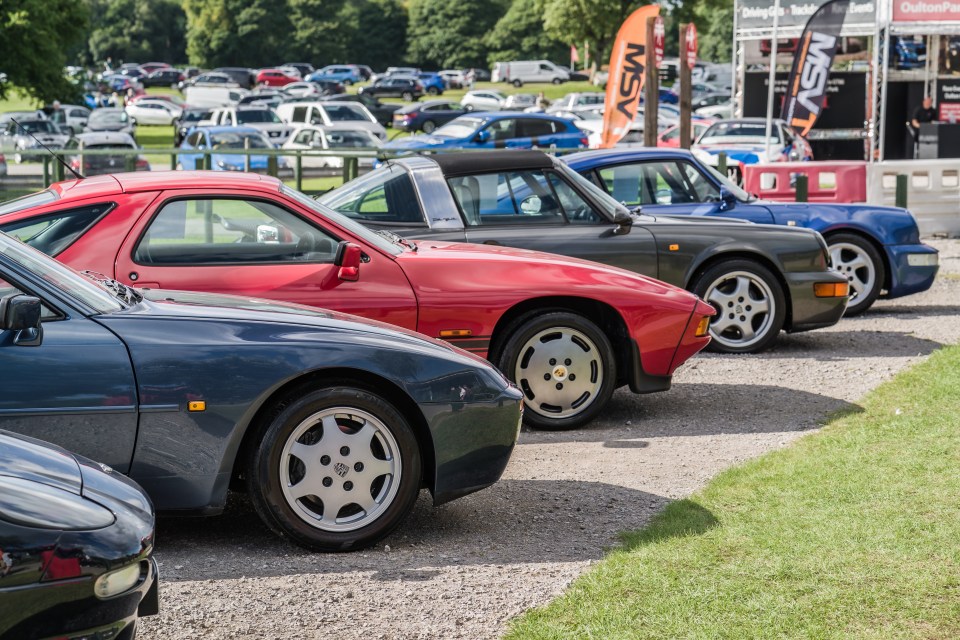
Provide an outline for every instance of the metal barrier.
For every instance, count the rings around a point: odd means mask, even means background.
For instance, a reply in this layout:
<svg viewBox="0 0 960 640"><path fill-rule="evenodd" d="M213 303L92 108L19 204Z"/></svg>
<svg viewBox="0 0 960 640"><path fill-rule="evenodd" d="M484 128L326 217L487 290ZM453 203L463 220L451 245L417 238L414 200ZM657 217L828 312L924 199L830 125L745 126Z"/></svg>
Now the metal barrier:
<svg viewBox="0 0 960 640"><path fill-rule="evenodd" d="M868 203L896 206L897 175L906 177L909 195L907 205L916 218L922 235L943 234L951 236L960 236L960 160L922 160L886 161L870 165L867 171L867 187Z"/></svg>
<svg viewBox="0 0 960 640"><path fill-rule="evenodd" d="M834 162L794 162L744 166L744 190L766 200L791 202L798 201L797 184L797 176L806 176L807 180L806 202L829 202L836 203L865 202L867 198L867 163L855 161L838 161Z"/></svg>

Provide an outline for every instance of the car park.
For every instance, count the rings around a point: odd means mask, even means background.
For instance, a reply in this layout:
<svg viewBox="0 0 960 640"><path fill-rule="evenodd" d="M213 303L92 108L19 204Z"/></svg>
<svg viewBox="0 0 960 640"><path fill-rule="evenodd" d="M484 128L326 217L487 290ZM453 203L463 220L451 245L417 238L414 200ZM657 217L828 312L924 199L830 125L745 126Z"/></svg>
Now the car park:
<svg viewBox="0 0 960 640"><path fill-rule="evenodd" d="M90 116L91 110L85 106L77 105L63 104L56 108L52 109L47 117L63 130L75 134L83 131Z"/></svg>
<svg viewBox="0 0 960 640"><path fill-rule="evenodd" d="M12 155L14 162L18 164L25 161L39 161L39 156L26 154L26 152L43 152L43 145L52 150L62 148L70 136L48 119L34 119L10 121L0 135L0 152L8 153Z"/></svg>
<svg viewBox="0 0 960 640"><path fill-rule="evenodd" d="M167 63L163 62L150 62L139 65L139 68L148 74L153 73L159 70L171 69L171 65Z"/></svg>
<svg viewBox="0 0 960 640"><path fill-rule="evenodd" d="M225 107L212 110L209 117L213 126L251 127L264 133L272 145L279 146L288 139L293 129L290 125L285 124L273 110L264 106L250 105L245 107Z"/></svg>
<svg viewBox="0 0 960 640"><path fill-rule="evenodd" d="M400 76L415 77L420 73L420 69L413 67L395 67L391 66L386 69L384 73L372 75L369 79L372 83L388 77L400 75Z"/></svg>
<svg viewBox="0 0 960 640"><path fill-rule="evenodd" d="M136 290L97 273L85 276L0 233L0 281L5 289L0 361L4 371L16 371L0 389L0 427L40 437L84 455L95 452L100 461L139 482L158 510L209 516L224 510L229 484L246 486L256 512L272 531L314 550L341 551L371 545L394 529L411 510L423 486L439 505L495 483L506 465L520 431L521 395L494 367L450 345L380 323L330 311L251 298L165 290ZM185 238L202 242L204 218L216 224L216 235L235 238L213 250L251 251L270 261L262 248L283 255L291 240L241 218L216 221L210 216L237 212L223 200L210 201L214 210L194 219L193 206L182 199L175 206L189 215ZM298 249L324 261L311 270L327 272L326 287L351 280L361 261L360 250L343 244ZM62 249L78 234L71 223L16 229L27 244ZM192 180L181 174L166 174L172 184L224 184L205 175ZM111 201L120 195L115 176L88 178L112 189ZM151 541L146 532L134 530L137 554ZM83 486L92 493L107 488L103 481ZM77 183L60 186L62 200ZM119 202L94 216L124 207ZM257 176L237 175L246 183ZM296 229L311 233L303 221ZM252 232L254 242L240 242ZM364 264L369 275L377 268Z"/></svg>
<svg viewBox="0 0 960 640"><path fill-rule="evenodd" d="M92 110L84 131L89 132L110 131L127 133L133 135L135 131L136 121L130 118L124 109L120 108L106 107Z"/></svg>
<svg viewBox="0 0 960 640"><path fill-rule="evenodd" d="M241 171L266 172L269 167L268 155L244 155L242 151L265 149L274 149L275 146L262 131L251 127L221 126L209 126L191 130L178 148L182 151L177 157L177 168L189 170L201 169L205 156L209 155L210 169L217 171ZM284 158L278 158L279 169L286 169L286 164Z"/></svg>
<svg viewBox="0 0 960 640"><path fill-rule="evenodd" d="M489 90L473 90L467 92L461 100L461 104L470 111L497 111L502 109L507 97L500 92Z"/></svg>
<svg viewBox="0 0 960 640"><path fill-rule="evenodd" d="M535 60L533 61L519 61L499 62L495 63L493 74L493 82L506 82L518 87L526 83L545 83L560 84L570 80L570 71L547 60Z"/></svg>
<svg viewBox="0 0 960 640"><path fill-rule="evenodd" d="M719 216L761 223L805 227L823 234L829 248L833 268L846 277L851 287L851 298L846 315L861 313L870 307L877 298L896 298L927 290L932 286L938 269L938 252L921 241L917 222L908 210L867 204L801 203L781 203L758 200L721 175L696 155L684 150L650 149L586 151L565 157L566 163L616 198L656 216Z"/></svg>
<svg viewBox="0 0 960 640"><path fill-rule="evenodd" d="M164 100L142 99L127 105L124 109L130 118L141 125L153 125L170 126L182 113L183 109Z"/></svg>
<svg viewBox="0 0 960 640"><path fill-rule="evenodd" d="M209 84L199 83L184 88L184 97L186 102L193 107L204 107L211 108L236 105L241 99L250 94L250 92L237 86L233 82L226 84Z"/></svg>
<svg viewBox="0 0 960 640"><path fill-rule="evenodd" d="M290 98L289 94L278 91L258 91L242 97L235 106L240 107L247 105L254 105L263 106L274 109L284 101Z"/></svg>
<svg viewBox="0 0 960 640"><path fill-rule="evenodd" d="M405 106L394 112L393 127L400 130L412 132L422 131L423 133L430 134L437 128L466 113L466 109L458 103L444 100L431 100L433 101L420 102Z"/></svg>
<svg viewBox="0 0 960 640"><path fill-rule="evenodd" d="M267 298L349 312L443 339L492 361L525 391L525 420L535 427L565 429L584 425L604 408L615 388L626 385L639 394L668 390L674 370L707 344L707 319L714 310L685 290L627 271L552 255L506 248L431 241L415 243L382 231L376 233L270 177L239 173L213 175L203 172L152 172L106 176L64 183L0 209L0 229L12 232L77 214L93 221L83 228L75 223L67 239L41 235L34 246L53 252L62 263L91 270L151 289L181 289ZM256 397L278 382L265 379L266 361L242 361L230 369L258 383ZM154 401L164 406L173 400L161 393L196 393L211 404L194 382L143 383L160 395ZM225 363L213 363L194 372L225 384L225 398L236 398L237 376L223 376ZM202 338L216 335L232 358L243 351L242 336L213 326ZM204 349L185 338L201 328L161 329L187 352L202 356ZM187 427L175 437L192 451L209 438ZM190 363L166 344L156 354L167 362ZM388 366L406 376L419 368L405 359ZM293 332L298 349L312 341ZM298 368L313 368L299 357L291 359ZM269 358L289 363L271 346ZM464 472L456 458L450 460L459 478ZM231 416L253 415L240 406ZM155 418L165 426L173 417L159 415ZM463 478L468 487L478 485L476 478ZM141 444L149 452L155 445L148 439ZM165 465L181 463L168 454ZM413 193L397 194L409 203ZM484 432L471 429L471 440ZM219 476L225 487L230 474ZM149 492L150 484L137 477Z"/></svg>
<svg viewBox="0 0 960 640"><path fill-rule="evenodd" d="M327 89L315 81L297 81L286 85L280 88L281 95L286 99L295 98L304 98L311 97L314 99L318 99L328 93Z"/></svg>
<svg viewBox="0 0 960 640"><path fill-rule="evenodd" d="M381 145L380 140L368 130L357 128L349 123L322 126L302 125L295 129L287 141L283 143L282 148L289 149L336 151L352 151L378 149ZM330 155L326 156L301 155L301 166L309 168L343 168L343 156ZM372 167L374 157L363 157L358 160L360 167ZM296 159L292 156L287 157L288 164L293 165Z"/></svg>
<svg viewBox="0 0 960 640"><path fill-rule="evenodd" d="M279 69L261 69L256 76L256 85L266 87L282 87L286 85L300 80L300 76L294 76L285 70Z"/></svg>
<svg viewBox="0 0 960 640"><path fill-rule="evenodd" d="M422 72L416 75L426 93L432 96L442 95L447 87L444 79L439 73L433 72Z"/></svg>
<svg viewBox="0 0 960 640"><path fill-rule="evenodd" d="M181 82L186 79L182 72L176 69L160 69L149 73L140 79L141 84L145 87L170 87L177 88Z"/></svg>
<svg viewBox="0 0 960 640"><path fill-rule="evenodd" d="M463 71L459 70L442 70L438 73L444 80L448 88L455 89L463 88L466 84L466 80Z"/></svg>
<svg viewBox="0 0 960 640"><path fill-rule="evenodd" d="M5 129L11 120L38 120L49 119L43 111L38 109L39 110L15 111L11 111L0 113L0 125Z"/></svg>
<svg viewBox="0 0 960 640"><path fill-rule="evenodd" d="M430 149L492 148L509 148L526 149L540 147L574 149L587 147L588 136L569 120L543 114L532 114L511 112L471 113L457 118L428 134L411 136L394 140L383 146L384 150L399 151Z"/></svg>
<svg viewBox="0 0 960 640"><path fill-rule="evenodd" d="M64 146L65 158L72 169L85 176L90 176L134 170L139 171L150 171L150 166L146 158L138 154L130 155L129 151L139 149L138 145L130 134L119 132L89 132L74 135ZM99 151L118 149L128 152L114 155L110 154L83 154L82 151Z"/></svg>
<svg viewBox="0 0 960 640"><path fill-rule="evenodd" d="M680 129L679 124L674 124L662 132L658 137L658 147L676 148L680 148ZM705 119L694 116L691 122L691 141L695 140L712 124L712 120Z"/></svg>
<svg viewBox="0 0 960 640"><path fill-rule="evenodd" d="M384 103L378 100L376 97L362 94L338 94L324 98L324 102L357 102L363 105L374 117L377 122L385 127L392 126L393 115L402 105L391 103Z"/></svg>
<svg viewBox="0 0 960 640"><path fill-rule="evenodd" d="M360 73L360 71L355 65L328 65L304 77L309 81L315 81L322 80L339 82L347 86L362 82L363 78Z"/></svg>
<svg viewBox="0 0 960 640"><path fill-rule="evenodd" d="M551 113L562 111L574 111L585 108L590 108L604 105L605 101L605 94L600 92L571 92L560 99L552 102L546 112Z"/></svg>
<svg viewBox="0 0 960 640"><path fill-rule="evenodd" d="M782 329L796 332L830 326L841 319L847 300L846 279L828 268L827 246L819 235L813 231L732 221L687 220L637 215L555 158L536 151L503 151L480 154L441 154L393 159L373 172L319 197L322 203L365 224L413 238L490 244L551 252L628 269L692 291L718 310L710 328L712 349L733 353L752 353L774 345Z"/></svg>
<svg viewBox="0 0 960 640"><path fill-rule="evenodd" d="M257 74L254 70L244 67L219 67L212 70L212 72L226 75L235 83L239 86L245 89L251 89L257 84L256 80Z"/></svg>
<svg viewBox="0 0 960 640"><path fill-rule="evenodd" d="M212 110L205 108L187 108L182 113L180 117L175 120L174 124L174 146L179 146L190 130L199 126L208 126L212 123L211 116Z"/></svg>
<svg viewBox="0 0 960 640"><path fill-rule="evenodd" d="M300 73L301 77L305 78L312 73L314 73L315 70L312 64L303 62L294 62L281 65L283 67L291 67L296 69Z"/></svg>
<svg viewBox="0 0 960 640"><path fill-rule="evenodd" d="M524 111L528 109L537 109L537 95L530 93L513 93L508 95L502 104L501 110L508 111Z"/></svg>
<svg viewBox="0 0 960 640"><path fill-rule="evenodd" d="M386 130L362 104L350 101L311 101L305 102L284 103L277 107L277 114L283 121L292 125L302 124L325 125L348 123L358 128L363 128L368 130L380 140L385 141L387 137Z"/></svg>
<svg viewBox="0 0 960 640"><path fill-rule="evenodd" d="M369 85L362 86L358 89L358 93L376 97L389 97L400 98L408 102L419 100L424 94L424 87L417 78L409 76L390 76L378 80Z"/></svg>
<svg viewBox="0 0 960 640"><path fill-rule="evenodd" d="M157 566L152 556L155 537L155 518L150 500L140 487L109 467L50 444L6 431L0 431L0 601L4 615L0 616L0 637L7 639L58 638L134 638L138 618L159 613ZM41 316L39 300L22 296L2 298L7 324L23 322L24 313ZM8 410L10 383L5 377L0 414ZM0 351L12 349L31 350L5 342ZM0 288L9 289L0 271Z"/></svg>

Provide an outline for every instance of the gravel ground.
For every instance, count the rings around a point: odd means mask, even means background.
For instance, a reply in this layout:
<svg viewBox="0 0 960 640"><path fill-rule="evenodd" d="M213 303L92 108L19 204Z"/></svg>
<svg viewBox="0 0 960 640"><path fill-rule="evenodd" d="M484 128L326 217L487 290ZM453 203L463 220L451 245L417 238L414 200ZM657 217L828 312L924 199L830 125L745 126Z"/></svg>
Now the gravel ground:
<svg viewBox="0 0 960 640"><path fill-rule="evenodd" d="M490 638L500 636L508 619L551 599L617 542L617 532L640 527L668 501L690 495L722 469L787 444L819 425L833 411L854 406L865 393L940 347L960 340L960 240L933 240L941 252L941 274L931 291L899 300L878 302L864 317L845 320L833 328L784 337L775 349L759 356L700 355L679 370L671 392L641 397L620 390L602 419L580 431L559 433L525 431L502 480L492 488L434 509L425 491L405 525L376 549L358 553L331 555L309 553L273 537L260 523L244 496L235 496L224 517L201 519L159 519L156 557L161 566L161 616L142 620L142 637L159 639L228 638Z"/></svg>

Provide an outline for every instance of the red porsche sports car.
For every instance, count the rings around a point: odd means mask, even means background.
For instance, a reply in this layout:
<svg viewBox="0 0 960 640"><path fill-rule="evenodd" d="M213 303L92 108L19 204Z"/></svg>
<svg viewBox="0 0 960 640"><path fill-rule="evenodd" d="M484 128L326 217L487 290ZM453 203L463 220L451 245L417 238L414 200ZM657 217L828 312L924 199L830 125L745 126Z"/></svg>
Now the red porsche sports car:
<svg viewBox="0 0 960 640"><path fill-rule="evenodd" d="M682 289L625 270L556 255L486 245L406 240L387 231L372 231L272 178L254 174L177 171L107 175L55 184L47 190L0 205L0 229L75 268L94 271L138 287L202 291L268 298L343 311L408 328L445 340L491 360L522 389L526 400L525 420L533 427L560 429L577 427L594 418L619 386L628 385L637 394L668 390L673 370L708 344L708 327L713 308ZM384 203L373 198L363 206L374 212ZM612 224L611 235L624 230Z"/></svg>

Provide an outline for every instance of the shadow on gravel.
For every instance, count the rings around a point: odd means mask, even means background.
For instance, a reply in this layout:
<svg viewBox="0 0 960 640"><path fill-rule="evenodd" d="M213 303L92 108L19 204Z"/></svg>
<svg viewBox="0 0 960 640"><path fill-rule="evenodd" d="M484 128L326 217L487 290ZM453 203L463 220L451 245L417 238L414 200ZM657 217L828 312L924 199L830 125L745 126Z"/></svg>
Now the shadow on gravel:
<svg viewBox="0 0 960 640"><path fill-rule="evenodd" d="M908 306L904 305L876 306L869 309L865 314L856 317L868 320L875 317L880 318L898 317L900 316L913 318L927 316L949 316L960 315L960 305L925 305Z"/></svg>
<svg viewBox="0 0 960 640"><path fill-rule="evenodd" d="M607 547L618 543L618 532L637 530L670 500L646 492L598 482L539 480L503 480L490 488L434 509L428 493L423 491L412 513L395 533L371 550L338 554L310 553L275 536L261 524L245 495L232 494L223 516L195 519L163 517L158 518L156 555L164 582L305 574L327 574L351 571L372 572L372 579L387 581L428 581L440 568L454 566L578 562L600 558ZM535 566L522 571L539 571Z"/></svg>
<svg viewBox="0 0 960 640"><path fill-rule="evenodd" d="M842 360L867 357L915 357L919 355L927 355L944 346L939 342L917 337L908 333L893 331L850 330L852 331L825 331L783 335L775 347L769 351L759 354L732 356L723 356L731 358L759 358L770 360L789 358L807 358L822 361Z"/></svg>
<svg viewBox="0 0 960 640"><path fill-rule="evenodd" d="M861 411L859 406L837 398L789 388L769 385L683 383L674 385L669 392L638 397L626 391L618 392L604 411L601 418L578 430L557 432L533 431L525 427L520 438L521 444L561 442L604 442L605 448L647 447L643 439L657 437L696 436L803 431L818 426L826 416L838 411Z"/></svg>

